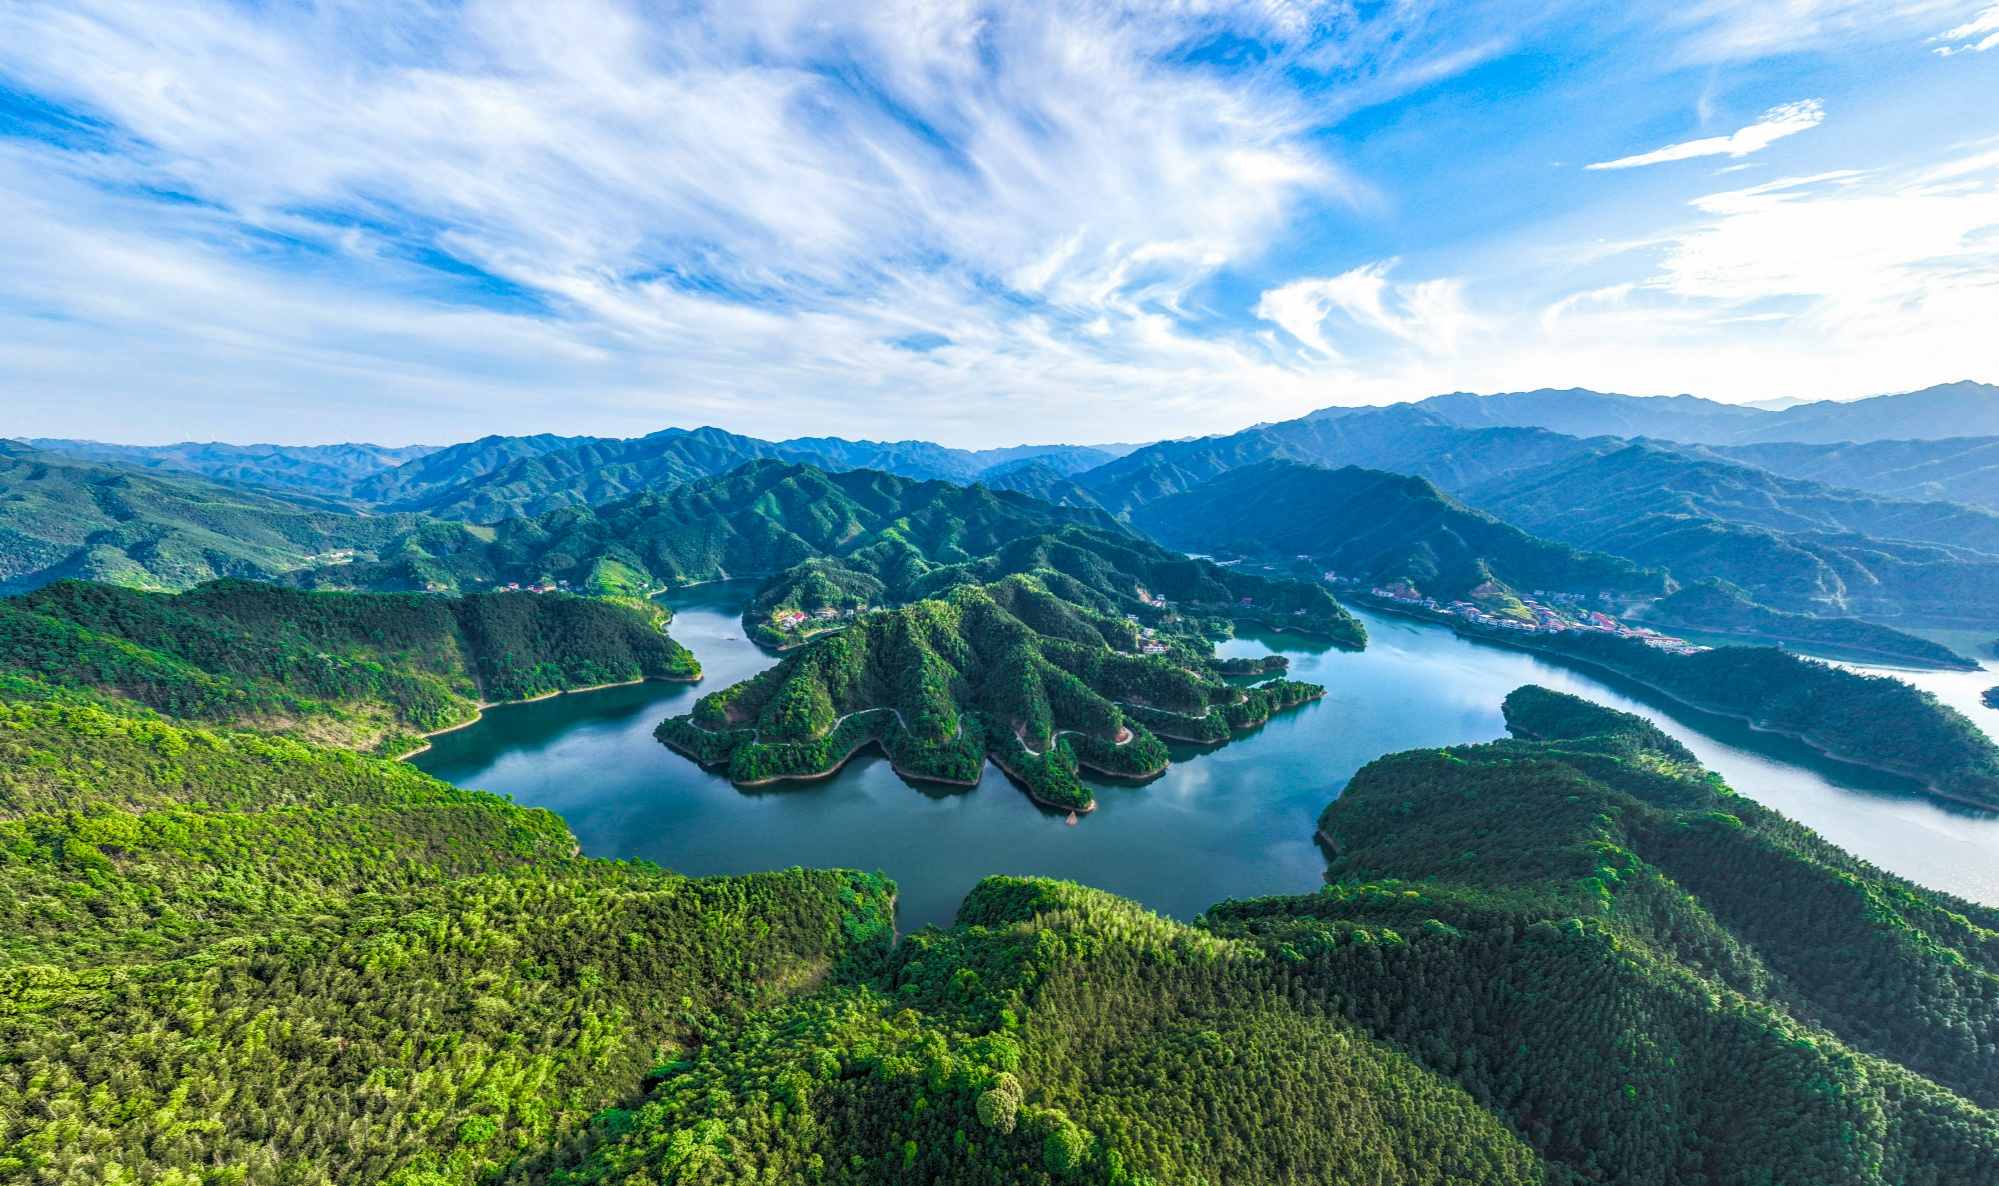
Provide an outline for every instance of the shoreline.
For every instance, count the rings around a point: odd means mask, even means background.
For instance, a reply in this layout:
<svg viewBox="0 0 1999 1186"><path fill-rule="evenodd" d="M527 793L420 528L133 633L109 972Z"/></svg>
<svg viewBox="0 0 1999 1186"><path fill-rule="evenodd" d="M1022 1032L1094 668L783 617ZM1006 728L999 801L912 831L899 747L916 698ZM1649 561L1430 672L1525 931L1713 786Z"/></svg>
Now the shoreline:
<svg viewBox="0 0 1999 1186"><path fill-rule="evenodd" d="M1021 776L997 756L989 751L981 757L981 778L966 781L909 771L897 764L885 745L877 738L869 737L823 771L806 774L791 774L750 781L729 780L732 786L740 788L757 788L787 782L817 781L834 775L857 754L870 745L879 746L895 774L908 780L974 789L982 784L983 762L990 759L1015 785L1037 803L1055 809L1087 814L1097 809L1095 799L1086 807L1055 803L1036 794ZM724 765L727 761L704 761L690 750L667 737L660 736L662 743L705 768ZM1139 777L1090 766L1089 768L1109 777L1122 778L1152 778L1165 769Z"/></svg>
<svg viewBox="0 0 1999 1186"><path fill-rule="evenodd" d="M1377 606L1364 602L1370 607L1450 628L1453 633L1470 640L1558 658L1569 664L1622 679L1686 708L1745 725L1753 731L1787 738L1799 742L1823 757L1845 764L1910 780L1932 797L1989 812L1999 812L1999 804L1969 798L1943 789L1928 775L1842 754L1811 736L1771 726L1745 715L1696 703L1620 667L1543 645L1499 635L1474 634L1458 628L1456 623L1441 621L1426 614Z"/></svg>
<svg viewBox="0 0 1999 1186"><path fill-rule="evenodd" d="M468 728L481 722L485 717L486 710L511 705L534 703L560 696L636 685L651 682L698 683L702 677L683 678L643 676L636 680L617 681L573 689L559 689L533 697L518 700L492 702L480 701L476 703L476 711L471 719L445 728L415 734L426 739ZM427 739L425 744L388 760L401 761L428 751L433 747Z"/></svg>

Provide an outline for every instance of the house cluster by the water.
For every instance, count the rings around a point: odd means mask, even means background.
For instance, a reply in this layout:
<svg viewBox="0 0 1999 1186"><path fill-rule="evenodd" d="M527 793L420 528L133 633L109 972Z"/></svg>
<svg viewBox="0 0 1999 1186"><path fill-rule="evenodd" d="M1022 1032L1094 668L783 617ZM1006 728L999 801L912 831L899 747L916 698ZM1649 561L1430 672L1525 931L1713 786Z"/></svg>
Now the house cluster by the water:
<svg viewBox="0 0 1999 1186"><path fill-rule="evenodd" d="M1412 608L1419 608L1455 617L1477 626L1527 634L1602 633L1636 641L1653 648L1675 654L1691 654L1710 649L1645 627L1628 625L1598 611L1586 610L1573 603L1582 601L1582 594L1552 594L1537 590L1534 596L1523 596L1518 600L1533 617L1532 623L1514 616L1493 614L1470 601L1456 600L1442 603L1404 584L1369 589L1372 596ZM1560 604L1559 610L1548 602Z"/></svg>

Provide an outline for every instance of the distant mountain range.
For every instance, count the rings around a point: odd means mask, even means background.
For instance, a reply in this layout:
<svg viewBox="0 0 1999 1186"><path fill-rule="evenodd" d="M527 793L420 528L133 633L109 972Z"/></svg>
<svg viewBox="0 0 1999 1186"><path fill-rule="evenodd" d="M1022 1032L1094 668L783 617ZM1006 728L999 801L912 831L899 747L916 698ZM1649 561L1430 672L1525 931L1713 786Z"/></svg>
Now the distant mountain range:
<svg viewBox="0 0 1999 1186"><path fill-rule="evenodd" d="M302 490L325 495L347 495L356 483L380 472L437 452L437 447L418 445L394 447L355 443L311 446L261 444L243 445L187 442L161 446L131 446L84 440L38 438L21 441L33 448L81 460L118 463L138 468L195 474L225 481L247 482Z"/></svg>
<svg viewBox="0 0 1999 1186"><path fill-rule="evenodd" d="M421 513L457 521L489 523L569 505L594 505L726 471L751 460L766 458L816 465L829 471L871 469L921 480L986 481L1000 488L1022 488L1105 464L1137 446L1026 445L984 450L955 449L923 441L876 442L824 437L772 442L710 428L669 430L629 439L582 436L490 436L448 447L353 444L310 446L199 444L132 446L53 438L21 441L34 448L68 457L304 491L345 501L356 511Z"/></svg>
<svg viewBox="0 0 1999 1186"><path fill-rule="evenodd" d="M1665 567L1683 582L1716 576L1742 586L1764 604L1792 613L1870 614L1922 625L1980 628L1999 621L1999 516L1984 507L1896 498L1779 475L1724 455L1718 448L1602 436L1582 438L1535 426L1465 427L1419 404L1325 413L1223 436L1155 444L1072 478L1108 509L1178 539L1169 514L1144 509L1243 467L1280 459L1333 468L1356 466L1422 477L1466 503L1530 533L1580 549L1619 555L1643 567ZM1321 548L1298 547L1313 554L1337 546L1330 535Z"/></svg>
<svg viewBox="0 0 1999 1186"><path fill-rule="evenodd" d="M1073 512L1095 512L1191 547L1230 538L1276 551L1341 557L1337 566L1372 578L1430 567L1452 589L1484 570L1510 586L1526 555L1617 558L1634 572L1667 569L1678 582L1725 579L1770 609L1983 629L1999 620L1999 386L1961 383L1849 403L1813 402L1770 411L1683 396L1648 399L1582 390L1447 395L1385 408L1335 408L1226 435L1131 446L1046 445L971 451L921 441L871 442L824 436L772 441L708 428L670 429L638 438L495 436L448 447L174 445L149 448L47 439L43 452L7 445L0 494L18 504L0 511L0 587L24 588L66 574L172 589L217 575L275 576L350 549L367 564L414 566L402 587L458 586L457 569L536 580L555 569L597 579L577 566L602 548L514 555L526 526L556 511L612 507L762 463L986 487ZM1426 486L1382 482L1331 505L1325 477L1265 471L1189 496L1227 475L1276 462L1404 475ZM716 553L707 560L628 564L612 584L683 581L701 566L742 570ZM53 487L24 481L20 460L28 457L60 478ZM587 517L549 529L574 542Z"/></svg>
<svg viewBox="0 0 1999 1186"><path fill-rule="evenodd" d="M1658 437L1686 443L1736 445L1767 442L1835 443L1999 435L1999 386L1959 381L1918 391L1844 402L1816 401L1773 411L1685 396L1637 397L1578 389L1519 392L1480 396L1464 392L1438 396L1407 405L1466 427L1541 427L1576 436ZM1316 415L1337 417L1346 410L1329 409Z"/></svg>

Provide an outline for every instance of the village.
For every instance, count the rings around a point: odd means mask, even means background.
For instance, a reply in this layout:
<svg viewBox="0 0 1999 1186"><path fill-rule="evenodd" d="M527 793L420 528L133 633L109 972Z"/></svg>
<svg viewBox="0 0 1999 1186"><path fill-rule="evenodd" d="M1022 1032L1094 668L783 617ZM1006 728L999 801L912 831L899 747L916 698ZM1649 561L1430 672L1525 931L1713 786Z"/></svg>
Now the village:
<svg viewBox="0 0 1999 1186"><path fill-rule="evenodd" d="M1443 602L1424 595L1405 583L1369 588L1370 596L1405 607L1447 615L1477 626L1526 634L1601 633L1632 640L1668 653L1687 655L1711 649L1643 627L1628 625L1599 611L1583 609L1579 604L1584 595L1535 590L1532 596L1520 596L1519 601L1535 618L1531 623L1515 617L1495 615L1466 600ZM1329 582L1337 579L1329 572L1325 577Z"/></svg>

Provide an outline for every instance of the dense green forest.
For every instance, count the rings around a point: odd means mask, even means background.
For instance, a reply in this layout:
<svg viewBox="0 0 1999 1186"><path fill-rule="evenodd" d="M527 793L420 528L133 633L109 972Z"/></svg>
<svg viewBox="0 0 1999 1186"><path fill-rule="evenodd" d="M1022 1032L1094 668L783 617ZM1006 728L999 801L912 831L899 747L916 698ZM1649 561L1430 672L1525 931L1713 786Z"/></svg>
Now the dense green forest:
<svg viewBox="0 0 1999 1186"><path fill-rule="evenodd" d="M442 784L403 765L282 739L181 728L88 705L0 705L0 914L6 918L0 1001L0 1180L8 1183L466 1186L492 1172L515 1181L546 1181L539 1162L584 1137L602 1109L636 1096L649 1069L670 1064L704 1035L841 969L867 970L890 938L892 887L872 877L806 871L692 881L646 866L573 859L574 841L555 815Z"/></svg>
<svg viewBox="0 0 1999 1186"><path fill-rule="evenodd" d="M416 515L354 516L342 506L306 495L228 485L196 474L145 471L63 456L0 440L0 594L17 592L66 577L153 589L179 590L222 577L267 578L391 544L417 529L423 521Z"/></svg>
<svg viewBox="0 0 1999 1186"><path fill-rule="evenodd" d="M584 860L560 819L378 759L289 739L173 724L136 702L27 701L0 704L0 1182L56 1186L407 1186L806 1183L1147 1186L1204 1182L1943 1186L1999 1179L1998 913L1887 876L1733 792L1643 720L1530 686L1506 699L1511 741L1391 755L1364 768L1319 820L1332 883L1318 894L1221 903L1190 925L1066 882L989 877L963 903L956 927L892 939L893 886L876 876L804 870L692 881L647 865ZM1010 744L1074 737L1100 742L1130 700L1170 717L1222 686L1195 633L1167 633L1172 660L1121 655L1140 627L1016 575L866 618L701 704L702 715L793 732L821 728L845 696L874 695L942 740L990 719ZM83 600L72 616L145 621L147 606L56 588ZM350 637L329 607L292 623L300 637ZM271 613L335 606L326 596L272 590Z"/></svg>
<svg viewBox="0 0 1999 1186"><path fill-rule="evenodd" d="M1055 507L1016 493L919 481L874 471L832 473L810 466L758 459L723 473L603 505L566 507L485 527L430 523L383 550L375 563L332 566L298 578L308 587L432 591L471 591L509 582L548 583L567 579L573 587L594 592L631 593L733 576L768 575L815 558L844 555L889 538L899 539L937 563L954 563L985 555L1009 540L1071 523L1123 533L1101 510Z"/></svg>
<svg viewBox="0 0 1999 1186"><path fill-rule="evenodd" d="M1659 689L1695 707L1747 720L1756 726L1797 736L1833 756L1909 775L1942 795L1982 806L1999 806L1999 749L1973 722L1929 693L1893 677L1862 674L1774 647L1727 646L1681 656L1613 635L1567 632L1535 636L1533 645L1603 665Z"/></svg>
<svg viewBox="0 0 1999 1186"><path fill-rule="evenodd" d="M1644 721L1538 688L1522 688L1505 705L1517 740L1388 756L1364 769L1319 823L1337 853L1321 893L1216 905L1193 927L1163 920L1105 894L1060 882L989 877L964 902L955 929L910 935L873 979L782 1003L661 1074L643 1104L608 1112L560 1183L716 1183L757 1180L962 1183L1318 1182L1968 1185L1999 1176L1999 1077L1990 1049L1999 991L1998 912L1923 890L1873 869L1732 792Z"/></svg>
<svg viewBox="0 0 1999 1186"><path fill-rule="evenodd" d="M1033 575L1070 600L1103 613L1128 614L1151 626L1193 617L1214 633L1227 636L1235 619L1324 635L1347 647L1365 646L1365 628L1316 581L1270 578L1187 557L1121 531L1078 525L1013 538L977 558L964 557L962 549L924 549L899 532L888 532L835 558L814 559L781 572L764 582L743 619L758 640L777 646L792 645L827 625L816 617L823 610L837 613L935 596L957 585L990 583L1015 574ZM787 624L780 618L788 612L807 614L807 620Z"/></svg>
<svg viewBox="0 0 1999 1186"><path fill-rule="evenodd" d="M1080 765L1120 777L1145 778L1165 768L1169 757L1160 736L1217 742L1323 690L1279 678L1241 689L1223 677L1249 672L1213 659L1212 646L1190 622L1156 611L1157 628L1114 613L1115 606L1059 571L1044 569L1041 576L1015 573L989 584L960 583L898 609L868 612L748 680L702 697L691 713L660 724L659 739L704 763L727 764L729 778L740 784L818 776L834 770L864 745L879 744L905 775L964 784L976 783L989 756L1045 804L1085 811L1094 808L1093 794L1075 776ZM1141 654L1147 641L1163 653Z"/></svg>
<svg viewBox="0 0 1999 1186"><path fill-rule="evenodd" d="M1465 501L1537 535L1667 568L1683 583L1719 577L1749 591L1756 601L1786 612L1849 615L1973 629L1999 622L1999 513L1955 504L1895 501L1781 477L1749 467L1646 445L1633 445L1508 474L1459 492Z"/></svg>
<svg viewBox="0 0 1999 1186"><path fill-rule="evenodd" d="M174 719L249 727L384 753L401 753L421 743L413 736L472 720L480 703L523 699L562 690L644 678L696 679L700 668L690 653L662 633L666 612L650 602L616 602L567 596L489 593L454 599L407 594L310 593L251 581L222 579L181 594L151 593L80 581L64 581L0 601L0 693L10 698L115 700L146 706Z"/></svg>
<svg viewBox="0 0 1999 1186"><path fill-rule="evenodd" d="M1462 599L1491 582L1517 591L1546 590L1655 596L1671 591L1666 574L1619 557L1540 539L1459 502L1423 478L1351 466L1335 470L1293 461L1274 460L1233 470L1192 490L1148 504L1133 514L1133 522L1168 544L1196 550L1259 557L1309 556L1314 567L1379 586L1403 581L1431 596Z"/></svg>
<svg viewBox="0 0 1999 1186"><path fill-rule="evenodd" d="M1646 622L1768 642L1790 642L1822 647L1835 654L1878 660L1882 658L1925 666L1968 670L1977 669L1977 662L1933 641L1887 626L1850 617L1826 617L1788 613L1757 604L1740 588L1714 577L1688 586L1646 607Z"/></svg>

